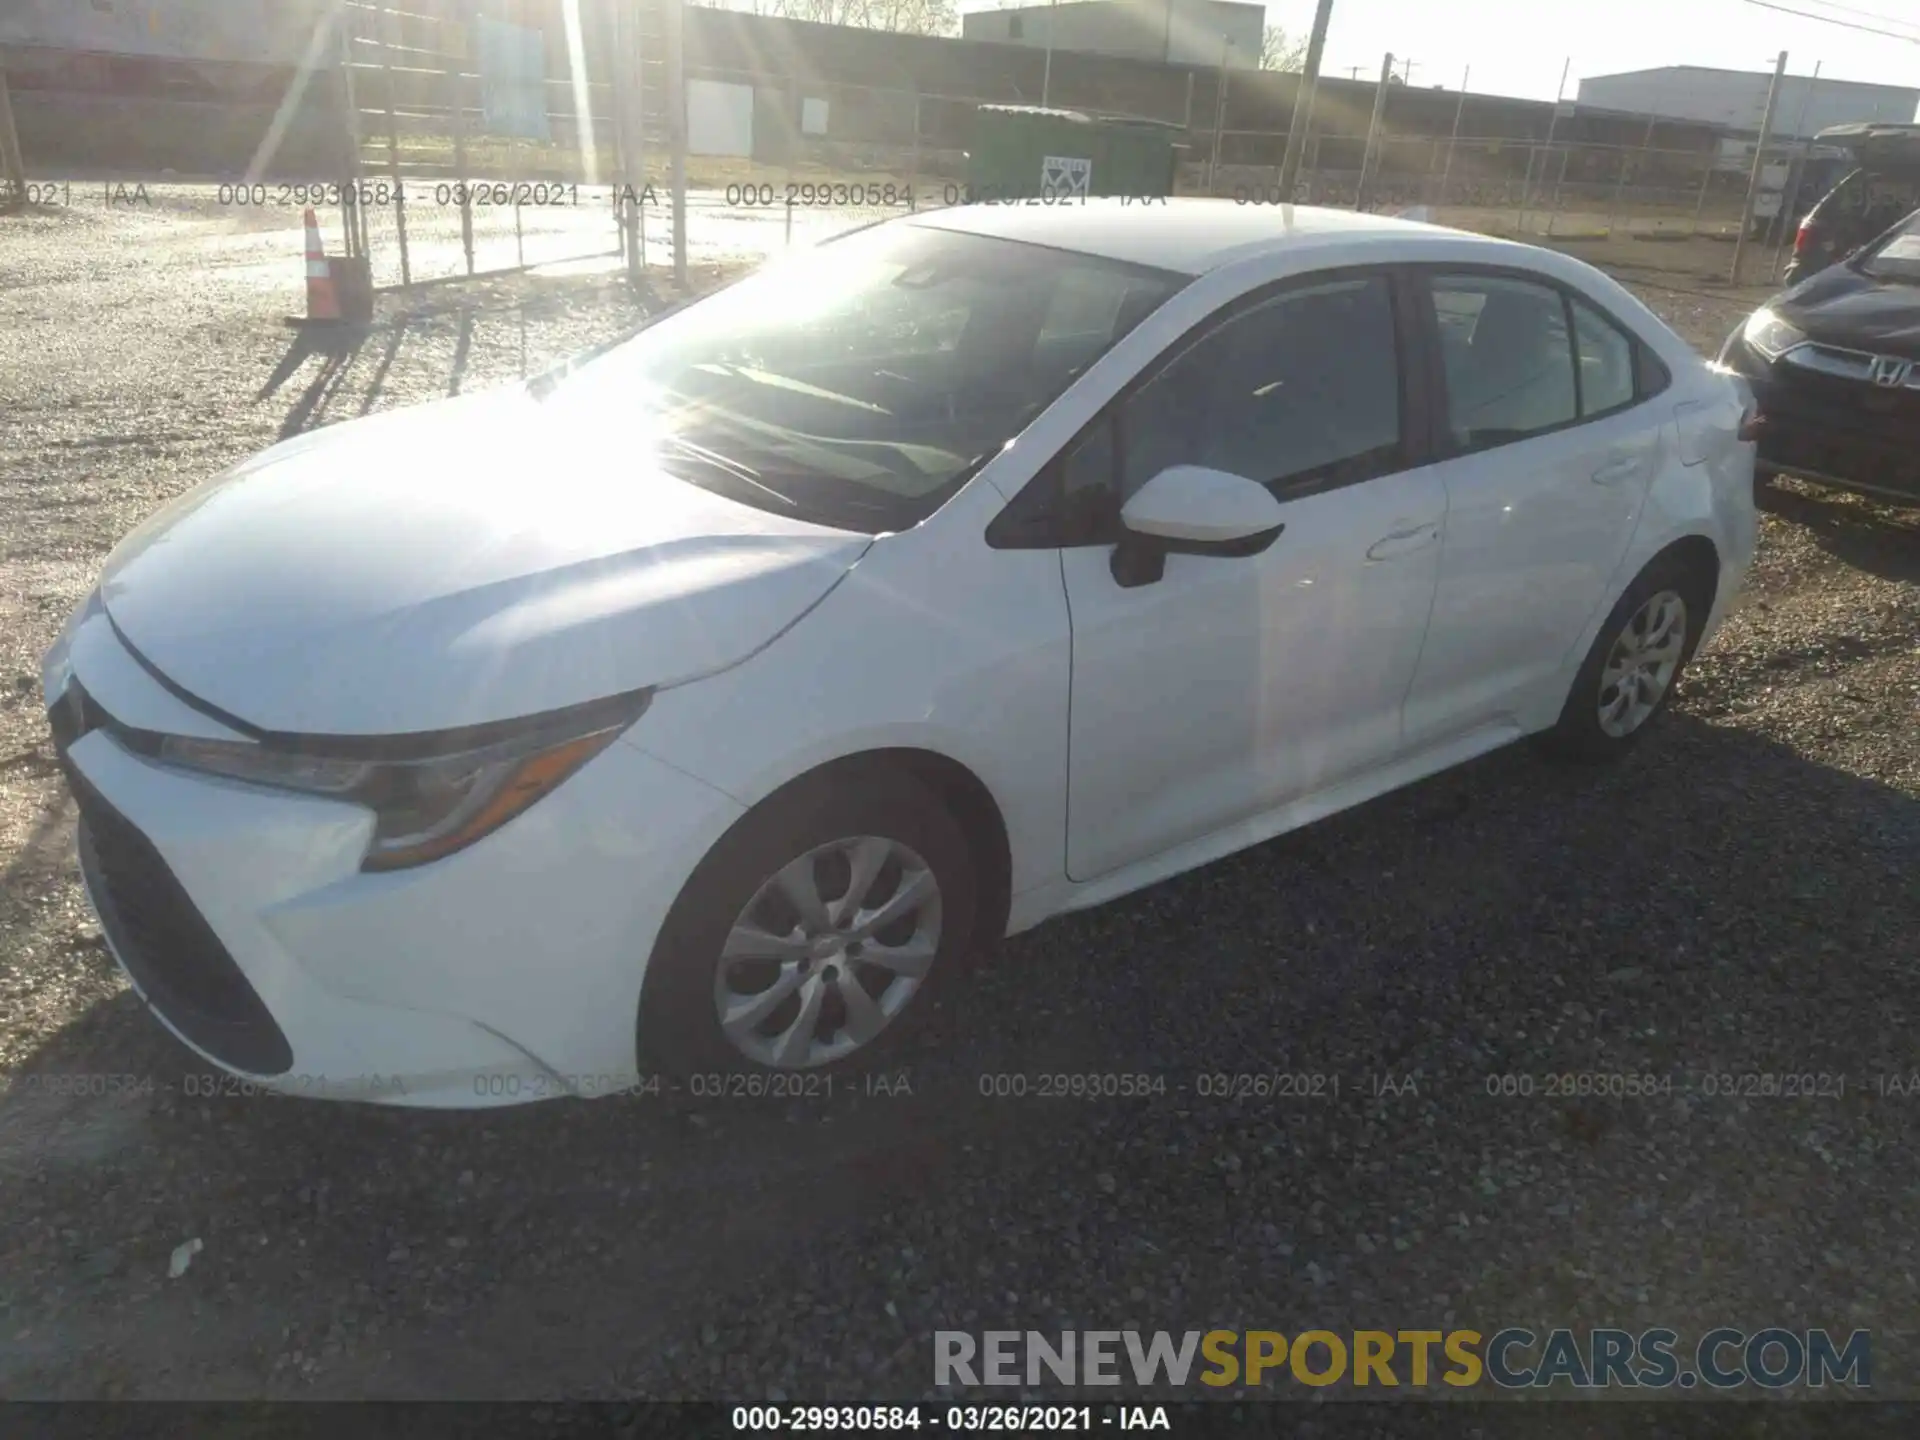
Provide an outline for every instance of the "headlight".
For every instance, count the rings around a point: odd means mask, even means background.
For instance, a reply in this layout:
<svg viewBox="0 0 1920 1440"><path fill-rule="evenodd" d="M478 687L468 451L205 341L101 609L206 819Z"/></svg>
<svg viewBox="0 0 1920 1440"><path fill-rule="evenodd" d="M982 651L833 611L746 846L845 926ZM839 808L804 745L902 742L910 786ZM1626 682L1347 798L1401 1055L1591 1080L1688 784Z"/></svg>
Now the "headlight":
<svg viewBox="0 0 1920 1440"><path fill-rule="evenodd" d="M74 638L81 626L101 608L100 593L96 586L68 617L56 641L42 659L41 678L44 704L50 707L59 700L71 676L71 649Z"/></svg>
<svg viewBox="0 0 1920 1440"><path fill-rule="evenodd" d="M362 863L363 870L392 870L418 866L465 848L498 828L546 795L614 740L644 710L649 696L644 693L529 723L522 731L478 745L451 740L445 753L425 753L403 758L360 758L367 748L383 742L335 742L329 750L165 736L157 755L164 763L273 788L354 802L374 811L375 833Z"/></svg>
<svg viewBox="0 0 1920 1440"><path fill-rule="evenodd" d="M1750 346L1770 360L1776 359L1807 339L1804 333L1776 315L1769 308L1761 307L1750 316L1742 331L1743 337Z"/></svg>

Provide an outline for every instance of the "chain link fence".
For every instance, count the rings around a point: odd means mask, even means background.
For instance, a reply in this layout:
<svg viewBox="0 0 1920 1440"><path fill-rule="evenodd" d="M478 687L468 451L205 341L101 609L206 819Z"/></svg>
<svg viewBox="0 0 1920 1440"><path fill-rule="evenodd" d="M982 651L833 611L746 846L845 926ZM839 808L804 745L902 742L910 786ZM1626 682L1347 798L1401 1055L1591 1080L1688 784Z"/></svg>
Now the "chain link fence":
<svg viewBox="0 0 1920 1440"><path fill-rule="evenodd" d="M902 58L948 42L820 27L812 52L755 41L762 16L689 12L748 40L688 59L674 40L681 0L345 0L339 76L348 94L356 178L382 198L343 214L379 285L408 284L572 261L626 261L630 269L753 262L881 219L967 201L975 114L981 104L1033 103L1165 125L1179 152L1174 193L1383 210L1424 207L1439 224L1531 239L1735 239L1747 215L1754 146L1705 123L1432 87L1386 86L1323 77L1313 100L1294 193L1279 193L1297 75L1105 61L1104 57L1054 55L1038 93L977 65L875 64L896 45ZM545 42L539 140L497 136L474 37L499 5ZM1798 217L1837 175L1815 182L1807 143L1777 137L1761 155L1762 187L1746 238L1772 247L1777 270ZM843 43L870 68L856 81L828 53Z"/></svg>

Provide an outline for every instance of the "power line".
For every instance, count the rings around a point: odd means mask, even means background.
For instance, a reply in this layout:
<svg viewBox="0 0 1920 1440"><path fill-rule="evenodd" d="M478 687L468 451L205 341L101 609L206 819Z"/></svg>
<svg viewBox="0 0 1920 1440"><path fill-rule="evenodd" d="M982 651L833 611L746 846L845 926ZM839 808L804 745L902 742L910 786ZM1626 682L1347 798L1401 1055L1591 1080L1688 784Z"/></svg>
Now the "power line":
<svg viewBox="0 0 1920 1440"><path fill-rule="evenodd" d="M1743 0L1748 4L1798 17L1917 44L1920 44L1920 35L1902 33L1881 29L1807 11L1795 9L1765 0Z"/></svg>
<svg viewBox="0 0 1920 1440"><path fill-rule="evenodd" d="M1822 9L1837 11L1866 19L1883 21L1897 25L1909 25L1913 23L1878 12L1862 10L1852 6L1837 3L1833 0L1804 0L1804 3L1814 4Z"/></svg>

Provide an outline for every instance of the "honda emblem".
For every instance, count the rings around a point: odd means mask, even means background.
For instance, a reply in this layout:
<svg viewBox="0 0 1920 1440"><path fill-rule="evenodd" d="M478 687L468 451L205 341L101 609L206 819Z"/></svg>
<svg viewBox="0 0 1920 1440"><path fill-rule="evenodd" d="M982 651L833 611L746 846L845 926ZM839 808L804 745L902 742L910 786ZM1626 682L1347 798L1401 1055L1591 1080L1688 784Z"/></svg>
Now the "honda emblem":
<svg viewBox="0 0 1920 1440"><path fill-rule="evenodd" d="M1898 357L1876 356L1873 361L1871 379L1876 386L1891 388L1900 386L1905 382L1913 363Z"/></svg>

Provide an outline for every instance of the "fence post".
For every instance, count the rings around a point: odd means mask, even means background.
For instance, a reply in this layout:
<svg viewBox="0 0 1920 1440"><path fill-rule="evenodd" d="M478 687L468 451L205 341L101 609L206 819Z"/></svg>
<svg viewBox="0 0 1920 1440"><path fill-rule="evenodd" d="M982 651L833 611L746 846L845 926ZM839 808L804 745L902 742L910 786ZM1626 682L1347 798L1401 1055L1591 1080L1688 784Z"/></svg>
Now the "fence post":
<svg viewBox="0 0 1920 1440"><path fill-rule="evenodd" d="M1541 152L1539 146L1530 143L1527 168L1523 178L1516 222L1516 231L1523 236L1526 232L1526 223L1535 163Z"/></svg>
<svg viewBox="0 0 1920 1440"><path fill-rule="evenodd" d="M617 0L612 6L613 32L612 57L609 71L616 146L616 173L612 207L619 238L619 248L630 283L639 281L644 261L640 233L641 196L645 193L641 65L639 54L639 27L633 4Z"/></svg>
<svg viewBox="0 0 1920 1440"><path fill-rule="evenodd" d="M1689 232L1689 238L1697 237L1701 220L1715 169L1717 153L1707 155L1707 163Z"/></svg>
<svg viewBox="0 0 1920 1440"><path fill-rule="evenodd" d="M682 0L664 0L665 18L666 81L672 193L672 242L675 285L683 290L687 284L686 105L684 78L684 34Z"/></svg>
<svg viewBox="0 0 1920 1440"><path fill-rule="evenodd" d="M371 263L366 216L366 197L361 183L364 177L357 96L353 78L353 13L343 5L341 10L336 69L342 122L345 132L345 182L342 192L342 214L345 254L366 260L368 265L368 282L371 286Z"/></svg>
<svg viewBox="0 0 1920 1440"><path fill-rule="evenodd" d="M1434 203L1436 210L1444 203L1458 139L1463 119L1464 109L1470 77L1470 65L1463 70L1460 95L1447 147L1445 160L1438 194Z"/></svg>
<svg viewBox="0 0 1920 1440"><path fill-rule="evenodd" d="M410 290L411 284L403 182L398 156L396 105L396 87L391 61L391 46L387 36L392 29L393 12L384 0L379 4L381 61L385 88L389 171L393 183L396 230L400 256L403 290Z"/></svg>
<svg viewBox="0 0 1920 1440"><path fill-rule="evenodd" d="M1312 117L1318 80L1333 0L1318 0L1302 71L1297 83L1278 183L1281 203L1292 204Z"/></svg>
<svg viewBox="0 0 1920 1440"><path fill-rule="evenodd" d="M443 67L452 111L454 160L461 220L461 235L467 276L471 277L475 270L473 233L467 150L467 121L465 103L465 44L455 53L443 54ZM443 21L438 31L444 47L449 36L448 23L455 27L451 34L460 35L465 29L456 22Z"/></svg>
<svg viewBox="0 0 1920 1440"><path fill-rule="evenodd" d="M1788 52L1784 50L1779 53L1766 101L1755 151L1729 275L1729 284L1738 284L1743 256L1764 171L1766 150L1771 133L1782 80L1788 59Z"/></svg>
<svg viewBox="0 0 1920 1440"><path fill-rule="evenodd" d="M1562 162L1552 195L1549 201L1549 217L1545 234L1549 238L1553 236L1560 202L1571 152L1570 148L1562 150Z"/></svg>
<svg viewBox="0 0 1920 1440"><path fill-rule="evenodd" d="M1382 123L1390 77L1393 73L1394 57L1390 51L1384 57L1376 92L1373 109L1356 185L1354 210L1364 211L1370 171Z"/></svg>
<svg viewBox="0 0 1920 1440"><path fill-rule="evenodd" d="M1634 153L1622 150L1620 169L1615 189L1610 203L1606 229L1610 238L1623 196L1629 169ZM1650 147L1658 116L1650 113L1640 152L1644 154Z"/></svg>
<svg viewBox="0 0 1920 1440"><path fill-rule="evenodd" d="M1570 71L1571 59L1569 55L1563 66L1563 72L1556 93L1556 99L1545 142L1545 161L1550 163L1553 143L1557 130L1561 106L1564 102L1564 89ZM1531 191L1534 156L1530 150L1527 176L1522 192L1519 227L1522 234L1526 232L1526 220ZM1542 177L1544 182L1545 166L1543 162Z"/></svg>
<svg viewBox="0 0 1920 1440"><path fill-rule="evenodd" d="M1820 74L1823 62L1816 62L1807 86L1795 125L1796 134L1800 140L1797 157L1789 156L1789 183L1783 193L1779 215L1779 234L1769 272L1770 278L1777 281L1789 240L1789 229L1797 229L1794 213L1800 189L1804 181L1806 167L1810 163L1813 140L1806 132L1806 118Z"/></svg>
<svg viewBox="0 0 1920 1440"><path fill-rule="evenodd" d="M23 207L27 204L27 186L23 159L6 79L4 62L0 60L0 160L4 165L5 177L12 191L12 206Z"/></svg>
<svg viewBox="0 0 1920 1440"><path fill-rule="evenodd" d="M912 148L909 163L909 173L907 179L907 190L909 198L908 209L916 208L914 202L917 197L917 180L921 143L921 111L922 99L917 87L913 93L914 110Z"/></svg>
<svg viewBox="0 0 1920 1440"><path fill-rule="evenodd" d="M1207 170L1207 193L1211 196L1214 192L1220 159L1226 110L1228 83L1227 59L1230 41L1223 35L1219 68L1211 156Z"/></svg>

